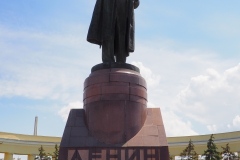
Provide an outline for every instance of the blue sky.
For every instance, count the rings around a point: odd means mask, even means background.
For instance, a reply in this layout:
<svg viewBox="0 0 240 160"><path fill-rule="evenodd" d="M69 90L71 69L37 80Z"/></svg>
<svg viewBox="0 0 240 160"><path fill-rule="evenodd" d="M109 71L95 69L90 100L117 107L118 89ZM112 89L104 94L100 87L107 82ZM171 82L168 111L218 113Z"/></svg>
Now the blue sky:
<svg viewBox="0 0 240 160"><path fill-rule="evenodd" d="M207 134L240 130L240 53L240 21L239 0L226 1L220 0L196 0L146 1L142 0L139 8L135 10L136 24L136 51L130 55L126 62L137 65L140 69L148 84L149 107L161 107L166 130L168 136L177 136L199 134ZM39 116L38 135L55 136L61 136L64 128L67 115L70 108L82 108L83 82L90 72L92 66L101 62L101 51L97 45L90 44L86 41L86 37L91 18L95 0L74 0L70 1L56 0L13 0L9 1L4 0L0 2L0 119L0 131L24 134L33 134L34 117Z"/></svg>

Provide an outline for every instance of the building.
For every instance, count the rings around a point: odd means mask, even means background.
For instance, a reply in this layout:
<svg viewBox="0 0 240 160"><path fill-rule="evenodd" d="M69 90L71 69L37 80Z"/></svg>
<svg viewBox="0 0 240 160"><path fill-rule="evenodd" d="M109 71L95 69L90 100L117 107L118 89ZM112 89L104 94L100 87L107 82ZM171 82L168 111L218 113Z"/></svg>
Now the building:
<svg viewBox="0 0 240 160"><path fill-rule="evenodd" d="M42 145L46 152L47 153L53 153L55 149L54 146L60 144L61 138L59 137L39 136L18 134L12 133L0 132L0 152L5 154L4 160L13 160L13 154L26 155L28 156L28 160L34 160L34 157L39 153L38 148ZM172 137L167 138L169 146L170 154L172 156L177 156L181 153L183 149L185 149L188 144L190 139L192 140L194 145L195 145L195 149L198 154L202 154L206 148L207 142L211 135L199 135L198 136L194 136ZM240 130L235 132L230 132L224 133L214 134L215 139L215 143L218 147L218 151L222 152L221 146L226 146L227 143L229 143L232 152L237 152L240 156Z"/></svg>

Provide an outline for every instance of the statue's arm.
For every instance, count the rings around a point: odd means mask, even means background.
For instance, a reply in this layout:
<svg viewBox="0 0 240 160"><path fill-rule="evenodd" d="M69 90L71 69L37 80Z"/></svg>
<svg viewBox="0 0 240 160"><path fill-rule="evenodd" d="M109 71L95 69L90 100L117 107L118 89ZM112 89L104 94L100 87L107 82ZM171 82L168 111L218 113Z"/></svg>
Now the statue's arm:
<svg viewBox="0 0 240 160"><path fill-rule="evenodd" d="M135 9L140 5L140 1L138 0L134 0L134 9Z"/></svg>

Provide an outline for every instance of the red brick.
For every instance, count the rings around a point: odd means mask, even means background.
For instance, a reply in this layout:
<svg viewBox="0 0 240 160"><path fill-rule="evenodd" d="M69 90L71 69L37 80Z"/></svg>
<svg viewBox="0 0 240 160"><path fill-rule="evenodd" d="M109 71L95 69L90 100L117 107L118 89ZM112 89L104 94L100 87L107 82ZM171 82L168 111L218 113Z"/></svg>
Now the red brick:
<svg viewBox="0 0 240 160"><path fill-rule="evenodd" d="M101 95L97 95L95 96L89 97L85 99L84 100L84 105L86 105L86 104L98 101L102 100L101 99Z"/></svg>
<svg viewBox="0 0 240 160"><path fill-rule="evenodd" d="M75 152L75 149L69 149L68 152L68 160L71 160Z"/></svg>
<svg viewBox="0 0 240 160"><path fill-rule="evenodd" d="M103 74L105 75L99 75L88 77L85 81L84 88L88 87L88 86L96 84L109 82L109 75L107 74Z"/></svg>
<svg viewBox="0 0 240 160"><path fill-rule="evenodd" d="M129 86L129 83L127 82L109 82L105 83L101 83L102 86Z"/></svg>
<svg viewBox="0 0 240 160"><path fill-rule="evenodd" d="M160 146L160 144L158 136L144 136L142 137L144 145L145 146Z"/></svg>
<svg viewBox="0 0 240 160"><path fill-rule="evenodd" d="M147 103L146 99L138 96L132 95L130 95L130 101L132 101L144 104L145 106Z"/></svg>
<svg viewBox="0 0 240 160"><path fill-rule="evenodd" d="M146 136L158 136L158 130L157 126L153 125L149 126L144 126L143 129L143 135Z"/></svg>
<svg viewBox="0 0 240 160"><path fill-rule="evenodd" d="M141 97L147 100L147 93L146 89L140 86L138 87L130 87L130 94L133 95Z"/></svg>
<svg viewBox="0 0 240 160"><path fill-rule="evenodd" d="M109 94L105 94L101 95L101 100L106 100L113 101L116 100L114 101L121 100L129 100L129 94L116 94L113 93Z"/></svg>
<svg viewBox="0 0 240 160"><path fill-rule="evenodd" d="M129 87L127 86L106 86L102 87L102 94L116 93L121 94L129 94Z"/></svg>
<svg viewBox="0 0 240 160"><path fill-rule="evenodd" d="M89 157L89 150L85 149L86 150L82 149L79 149L78 152L82 160L87 160L89 159L88 155Z"/></svg>
<svg viewBox="0 0 240 160"><path fill-rule="evenodd" d="M139 85L140 85L146 89L147 89L147 84L144 78L140 77L139 78Z"/></svg>
<svg viewBox="0 0 240 160"><path fill-rule="evenodd" d="M101 86L97 85L99 86L94 85L96 86L91 86L87 87L84 91L84 99L89 97L97 95L101 95Z"/></svg>
<svg viewBox="0 0 240 160"><path fill-rule="evenodd" d="M127 144L129 146L127 147L134 146L142 146L143 144L142 136L134 136L133 138L129 140Z"/></svg>
<svg viewBox="0 0 240 160"><path fill-rule="evenodd" d="M110 82L126 82L130 83L139 84L139 77L134 75L130 75L129 73L129 75L123 74L117 73L119 74L110 74Z"/></svg>
<svg viewBox="0 0 240 160"><path fill-rule="evenodd" d="M156 125L163 125L162 116L161 115L160 108L154 108L152 109L153 117L153 124Z"/></svg>
<svg viewBox="0 0 240 160"><path fill-rule="evenodd" d="M168 146L168 144L165 131L164 126L158 126L159 137L159 141L161 146Z"/></svg>

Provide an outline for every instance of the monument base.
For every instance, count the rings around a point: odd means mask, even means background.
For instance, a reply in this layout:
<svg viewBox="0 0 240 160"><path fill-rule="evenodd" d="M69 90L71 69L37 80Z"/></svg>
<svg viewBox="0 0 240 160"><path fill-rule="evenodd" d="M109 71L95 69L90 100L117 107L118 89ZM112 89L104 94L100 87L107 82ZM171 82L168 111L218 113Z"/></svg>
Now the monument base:
<svg viewBox="0 0 240 160"><path fill-rule="evenodd" d="M103 63L97 65L92 68L91 73L86 79L84 83L83 105L83 109L72 109L69 115L60 146L59 160L169 160L168 146L164 127L160 110L159 108L147 108L147 85L138 68L132 65L124 63Z"/></svg>
<svg viewBox="0 0 240 160"><path fill-rule="evenodd" d="M101 142L108 144L114 144L123 143L129 140L140 131L146 119L147 97L147 87L146 83L144 79L140 74L138 68L134 66L129 64L113 63L106 64L102 63L93 67L90 75L86 78L84 83L83 104L83 108L85 111L85 116L86 124L92 136L99 140Z"/></svg>
<svg viewBox="0 0 240 160"><path fill-rule="evenodd" d="M82 109L72 109L69 115L60 146L59 160L169 160L169 154L167 141L163 123L161 113L159 108L147 108L147 115L146 120L143 126L139 132L129 140L127 142L119 144L107 144L98 140L90 134L87 128L85 120L85 111Z"/></svg>

